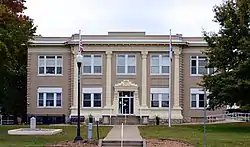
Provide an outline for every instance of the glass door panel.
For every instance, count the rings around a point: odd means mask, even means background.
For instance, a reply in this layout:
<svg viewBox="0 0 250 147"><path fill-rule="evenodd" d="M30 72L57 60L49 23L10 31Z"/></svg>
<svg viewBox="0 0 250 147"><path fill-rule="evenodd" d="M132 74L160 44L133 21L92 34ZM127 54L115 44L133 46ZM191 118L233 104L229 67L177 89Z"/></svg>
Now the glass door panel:
<svg viewBox="0 0 250 147"><path fill-rule="evenodd" d="M122 97L119 97L118 108L118 112L119 114L123 114L123 110L122 112L123 109L123 106Z"/></svg>
<svg viewBox="0 0 250 147"><path fill-rule="evenodd" d="M134 92L126 91L121 91L120 93L119 91L118 106L118 113L121 114L134 114L134 100L133 95L134 97Z"/></svg>
<svg viewBox="0 0 250 147"><path fill-rule="evenodd" d="M130 98L130 114L134 114L134 98Z"/></svg>
<svg viewBox="0 0 250 147"><path fill-rule="evenodd" d="M129 98L123 98L123 114L130 114L129 111L129 107L130 103Z"/></svg>

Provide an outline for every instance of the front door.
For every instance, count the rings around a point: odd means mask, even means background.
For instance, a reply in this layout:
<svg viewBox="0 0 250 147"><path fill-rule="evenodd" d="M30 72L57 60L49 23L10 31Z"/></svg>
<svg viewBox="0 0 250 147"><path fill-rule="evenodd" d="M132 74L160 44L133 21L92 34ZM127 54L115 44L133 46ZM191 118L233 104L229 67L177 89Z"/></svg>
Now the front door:
<svg viewBox="0 0 250 147"><path fill-rule="evenodd" d="M119 99L118 103L119 102L118 106L119 106L118 108L119 114L125 115L126 114L133 114L134 112L134 101L133 92L129 92L123 91L124 92L119 92Z"/></svg>

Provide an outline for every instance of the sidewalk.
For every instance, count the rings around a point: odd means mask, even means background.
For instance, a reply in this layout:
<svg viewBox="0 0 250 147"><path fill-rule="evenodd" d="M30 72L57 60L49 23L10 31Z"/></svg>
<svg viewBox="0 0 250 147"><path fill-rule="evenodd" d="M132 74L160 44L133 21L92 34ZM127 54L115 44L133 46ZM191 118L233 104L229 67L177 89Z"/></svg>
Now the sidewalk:
<svg viewBox="0 0 250 147"><path fill-rule="evenodd" d="M123 128L124 128L123 135L123 140L126 141L142 141L142 138L139 131L138 127L136 126L128 125L130 126L124 125ZM108 134L103 140L105 141L112 140L112 141L115 140L119 140L120 142L121 138L121 127L122 129L121 125L117 125L113 127Z"/></svg>

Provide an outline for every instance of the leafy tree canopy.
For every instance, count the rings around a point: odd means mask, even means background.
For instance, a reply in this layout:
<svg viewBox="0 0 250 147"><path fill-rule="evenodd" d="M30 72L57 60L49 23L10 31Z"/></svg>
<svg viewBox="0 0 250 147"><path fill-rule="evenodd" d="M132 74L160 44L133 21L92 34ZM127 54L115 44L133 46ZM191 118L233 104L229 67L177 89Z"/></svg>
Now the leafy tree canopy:
<svg viewBox="0 0 250 147"><path fill-rule="evenodd" d="M37 28L33 24L33 20L27 16L22 13L27 8L24 6L25 0L1 0L0 3L0 75L1 79L0 86L0 106L5 113L15 115L24 115L26 107L26 95L27 87L26 82L27 76L26 72L27 64L27 52L28 42L33 36Z"/></svg>
<svg viewBox="0 0 250 147"><path fill-rule="evenodd" d="M205 87L210 91L209 97L209 105L211 109L222 107L226 105L232 105L235 103L242 106L250 104L250 0L229 0L219 5L215 6L213 10L215 14L214 21L220 25L218 33L204 31L204 36L205 40L208 44L209 48L205 52L209 60L208 67L214 67L218 70L212 75L204 75L202 84L201 85Z"/></svg>

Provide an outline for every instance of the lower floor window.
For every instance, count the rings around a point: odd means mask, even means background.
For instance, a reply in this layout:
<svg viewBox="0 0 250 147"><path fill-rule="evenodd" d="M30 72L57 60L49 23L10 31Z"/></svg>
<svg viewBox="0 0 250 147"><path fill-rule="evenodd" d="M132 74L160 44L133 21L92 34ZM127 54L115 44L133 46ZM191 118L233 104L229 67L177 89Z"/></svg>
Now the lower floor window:
<svg viewBox="0 0 250 147"><path fill-rule="evenodd" d="M102 89L100 88L84 88L83 91L83 107L101 107L102 105Z"/></svg>
<svg viewBox="0 0 250 147"><path fill-rule="evenodd" d="M203 108L204 106L204 94L191 94L191 100L192 98L191 103L191 107L194 108Z"/></svg>
<svg viewBox="0 0 250 147"><path fill-rule="evenodd" d="M37 103L38 107L61 107L62 105L62 88L38 88L38 101Z"/></svg>
<svg viewBox="0 0 250 147"><path fill-rule="evenodd" d="M191 108L204 108L206 102L207 105L208 100L205 100L204 94L204 90L200 88L191 88L190 92L191 94L190 100L190 104ZM208 96L208 91L207 94Z"/></svg>
<svg viewBox="0 0 250 147"><path fill-rule="evenodd" d="M169 107L169 97L168 88L151 88L151 107Z"/></svg>

